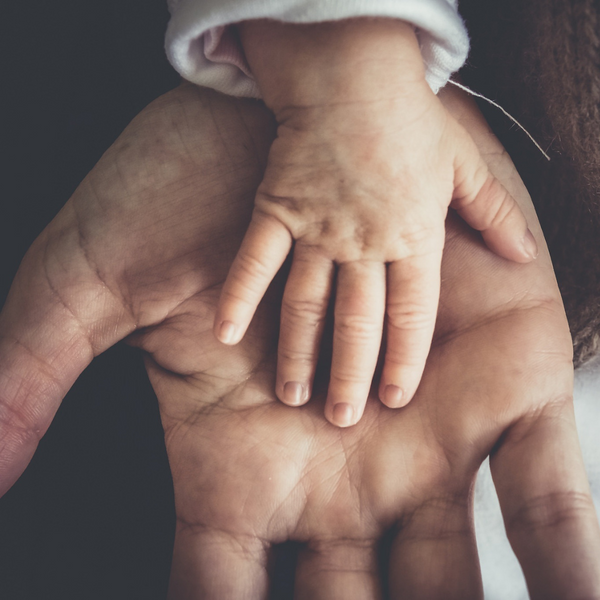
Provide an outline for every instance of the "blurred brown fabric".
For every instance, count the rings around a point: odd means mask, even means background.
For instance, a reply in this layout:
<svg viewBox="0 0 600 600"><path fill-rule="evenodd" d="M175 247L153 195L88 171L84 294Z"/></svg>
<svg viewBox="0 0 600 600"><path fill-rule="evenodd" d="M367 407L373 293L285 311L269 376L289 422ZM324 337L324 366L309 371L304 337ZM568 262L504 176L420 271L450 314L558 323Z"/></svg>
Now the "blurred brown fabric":
<svg viewBox="0 0 600 600"><path fill-rule="evenodd" d="M547 239L574 339L575 366L581 366L600 351L600 3L592 0L460 0L460 10L466 21L472 40L472 51L462 76L467 85L499 103L522 123L552 158L549 163L522 133L496 109L480 104L493 128L511 155L533 198Z"/></svg>

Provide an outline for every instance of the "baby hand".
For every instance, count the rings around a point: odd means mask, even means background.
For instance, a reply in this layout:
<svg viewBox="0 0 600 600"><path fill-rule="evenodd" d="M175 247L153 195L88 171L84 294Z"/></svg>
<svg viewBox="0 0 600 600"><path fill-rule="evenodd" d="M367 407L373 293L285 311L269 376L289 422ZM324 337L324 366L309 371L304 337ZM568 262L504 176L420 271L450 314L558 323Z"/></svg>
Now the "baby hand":
<svg viewBox="0 0 600 600"><path fill-rule="evenodd" d="M325 411L328 420L341 427L355 424L362 415L377 362L385 325L385 357L379 392L380 400L389 407L405 406L414 395L422 375L433 335L440 289L440 270L448 206L456 209L469 225L480 231L488 248L508 259L526 263L537 256L537 246L515 201L489 172L469 134L446 111L425 81L421 57L412 26L392 20L356 20L309 26L295 26L251 21L240 30L247 55L268 106L274 110L279 126L263 180L257 193L252 221L223 288L215 322L215 335L226 344L240 342L266 289L292 249L293 260L282 303L276 389L278 397L287 404L299 406L309 400L330 296L335 295L332 365Z"/></svg>

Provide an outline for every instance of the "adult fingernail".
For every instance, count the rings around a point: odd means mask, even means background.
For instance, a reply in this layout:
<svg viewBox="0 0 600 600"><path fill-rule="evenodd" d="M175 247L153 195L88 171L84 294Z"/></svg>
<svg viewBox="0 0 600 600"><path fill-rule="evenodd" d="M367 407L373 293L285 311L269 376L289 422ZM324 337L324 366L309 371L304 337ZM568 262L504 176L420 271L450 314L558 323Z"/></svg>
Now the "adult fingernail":
<svg viewBox="0 0 600 600"><path fill-rule="evenodd" d="M537 243L531 231L528 228L523 240L523 247L526 253L529 257L533 259L537 258L539 252L538 248Z"/></svg>
<svg viewBox="0 0 600 600"><path fill-rule="evenodd" d="M385 405L391 408L397 408L402 406L402 400L404 395L402 389L395 385L390 384L385 387L383 400Z"/></svg>
<svg viewBox="0 0 600 600"><path fill-rule="evenodd" d="M220 326L218 334L218 338L222 343L227 344L234 344L237 329L234 323L227 321L223 321Z"/></svg>
<svg viewBox="0 0 600 600"><path fill-rule="evenodd" d="M288 382L284 385L283 394L285 403L294 406L300 405L304 399L304 387L301 383L297 382Z"/></svg>
<svg viewBox="0 0 600 600"><path fill-rule="evenodd" d="M354 410L351 404L345 403L338 403L334 405L332 413L332 420L334 424L340 427L346 427L350 426L354 424Z"/></svg>

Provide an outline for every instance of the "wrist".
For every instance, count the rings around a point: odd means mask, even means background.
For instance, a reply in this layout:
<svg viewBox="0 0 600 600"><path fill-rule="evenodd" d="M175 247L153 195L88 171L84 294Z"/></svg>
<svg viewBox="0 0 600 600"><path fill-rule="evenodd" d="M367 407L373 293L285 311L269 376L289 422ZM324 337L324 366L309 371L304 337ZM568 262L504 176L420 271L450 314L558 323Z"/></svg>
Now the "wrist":
<svg viewBox="0 0 600 600"><path fill-rule="evenodd" d="M354 102L368 102L393 99L412 90L427 87L422 57L413 27L408 23L394 19L360 18L339 21L304 25L290 24L267 20L247 21L238 25L243 48L266 104L277 114L288 108L302 108Z"/></svg>

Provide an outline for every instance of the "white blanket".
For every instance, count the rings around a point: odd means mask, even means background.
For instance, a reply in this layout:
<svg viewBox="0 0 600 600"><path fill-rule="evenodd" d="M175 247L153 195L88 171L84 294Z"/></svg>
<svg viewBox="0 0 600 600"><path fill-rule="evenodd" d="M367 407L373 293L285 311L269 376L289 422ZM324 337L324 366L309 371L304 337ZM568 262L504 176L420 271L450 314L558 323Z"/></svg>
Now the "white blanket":
<svg viewBox="0 0 600 600"><path fill-rule="evenodd" d="M356 17L384 17L400 19L412 23L416 29L426 70L427 81L435 93L446 84L451 74L461 67L467 57L469 42L465 27L457 11L457 0L168 0L171 16L165 42L167 55L172 65L185 79L202 86L212 88L227 94L237 96L260 97L260 93L248 66L237 36L229 25L250 19L269 18L290 23L314 23Z"/></svg>

